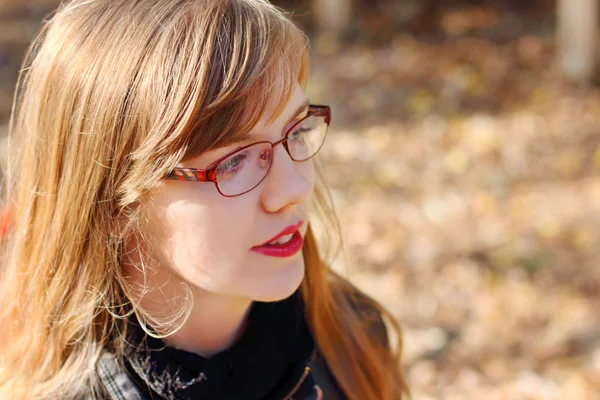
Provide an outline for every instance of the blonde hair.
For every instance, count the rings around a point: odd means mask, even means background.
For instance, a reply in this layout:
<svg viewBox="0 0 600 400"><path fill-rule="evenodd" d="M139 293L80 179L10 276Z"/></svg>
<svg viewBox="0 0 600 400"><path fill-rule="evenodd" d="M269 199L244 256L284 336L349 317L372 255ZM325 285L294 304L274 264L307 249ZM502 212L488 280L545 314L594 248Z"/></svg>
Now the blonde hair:
<svg viewBox="0 0 600 400"><path fill-rule="evenodd" d="M123 241L139 229L146 197L178 163L214 148L229 144L250 132L275 96L281 106L270 117L275 119L290 96L294 82L306 83L309 65L306 38L282 11L262 0L76 0L65 4L47 21L29 51L19 79L10 126L12 160L7 175L7 203L13 212L13 227L4 248L5 258L0 274L0 399L72 399L99 388L93 369L103 350L122 351L129 299L121 270ZM325 266L310 228L303 251L307 268L302 287L309 324L318 345L342 390L351 399L396 399L406 388L399 364L401 347L399 327L385 310L367 299L389 322L399 341L393 352L371 337L364 325L370 323L352 301L357 289ZM332 218L323 190L318 190L316 198L325 218Z"/></svg>

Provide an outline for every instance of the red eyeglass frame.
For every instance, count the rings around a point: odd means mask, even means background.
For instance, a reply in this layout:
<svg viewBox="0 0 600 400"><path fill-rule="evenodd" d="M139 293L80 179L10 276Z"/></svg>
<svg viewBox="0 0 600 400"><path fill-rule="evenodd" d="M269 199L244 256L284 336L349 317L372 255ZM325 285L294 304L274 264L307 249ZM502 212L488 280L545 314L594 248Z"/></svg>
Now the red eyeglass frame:
<svg viewBox="0 0 600 400"><path fill-rule="evenodd" d="M262 180L255 186L248 190L242 193L234 195L227 195L222 193L218 185L217 178L217 170L220 163L234 154L254 145L261 143L270 143L273 150L278 144L282 143L286 151L292 160L298 162L306 161L314 156L321 149L319 148L311 157L301 160L295 160L290 153L287 143L289 133L306 119L317 114L324 114L327 127L329 127L331 119L331 111L330 106L309 104L309 110L307 115L288 128L283 138L275 142L265 141L254 142L231 152L218 159L205 169L185 168L175 167L164 179L171 180L201 182L213 182L220 194L226 197L236 197L246 193L252 190L262 182ZM270 164L265 177L266 177L272 164Z"/></svg>

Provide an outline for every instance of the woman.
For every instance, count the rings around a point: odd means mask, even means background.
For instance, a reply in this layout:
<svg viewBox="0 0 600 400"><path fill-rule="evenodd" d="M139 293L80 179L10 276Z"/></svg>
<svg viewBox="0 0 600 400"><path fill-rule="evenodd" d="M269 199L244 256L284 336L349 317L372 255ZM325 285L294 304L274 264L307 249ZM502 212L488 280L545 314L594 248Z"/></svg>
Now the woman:
<svg viewBox="0 0 600 400"><path fill-rule="evenodd" d="M277 9L263 0L76 0L62 6L47 22L32 46L19 81L11 123L13 163L8 172L8 204L14 211L0 283L0 399L201 399L397 399L406 389L399 365L401 343L390 347L383 321L387 319L399 339L399 328L382 308L328 268L322 260L309 219L330 218L313 157L323 144L330 119L329 107L310 105L304 91L309 70L306 37Z"/></svg>

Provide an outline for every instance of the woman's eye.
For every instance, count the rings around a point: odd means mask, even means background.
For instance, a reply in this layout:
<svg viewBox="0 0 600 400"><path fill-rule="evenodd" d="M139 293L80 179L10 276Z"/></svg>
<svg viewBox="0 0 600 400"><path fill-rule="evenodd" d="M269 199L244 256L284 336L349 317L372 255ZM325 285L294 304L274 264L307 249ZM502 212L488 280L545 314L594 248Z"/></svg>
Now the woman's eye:
<svg viewBox="0 0 600 400"><path fill-rule="evenodd" d="M246 160L248 156L247 152L243 152L235 155L226 160L220 164L217 170L217 179L220 181L230 179L236 175L240 172L244 165L244 160Z"/></svg>
<svg viewBox="0 0 600 400"><path fill-rule="evenodd" d="M310 128L304 127L300 126L302 127L299 127L293 131L288 135L288 139L294 141L300 141L304 139L306 133L310 132L311 130Z"/></svg>
<svg viewBox="0 0 600 400"><path fill-rule="evenodd" d="M232 168L237 166L247 157L247 153L240 153L228 159L224 164L225 164L225 168Z"/></svg>

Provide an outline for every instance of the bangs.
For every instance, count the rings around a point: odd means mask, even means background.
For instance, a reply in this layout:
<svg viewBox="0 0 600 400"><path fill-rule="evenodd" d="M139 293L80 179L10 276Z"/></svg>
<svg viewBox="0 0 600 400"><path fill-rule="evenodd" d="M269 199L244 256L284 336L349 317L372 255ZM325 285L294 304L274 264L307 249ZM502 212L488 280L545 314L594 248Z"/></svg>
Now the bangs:
<svg viewBox="0 0 600 400"><path fill-rule="evenodd" d="M252 128L265 116L270 123L280 115L292 94L296 83L305 87L309 72L308 43L306 36L288 17L283 11L263 0L203 0L172 4L159 12L149 9L144 15L144 26L150 26L148 36L141 41L144 45L136 74L130 87L123 88L125 111L139 132L135 150L130 153L131 166L128 183L146 182L140 193L158 185L166 175L181 162L195 158L207 151L231 145L247 139ZM163 7L164 2L155 2L156 7ZM136 198L140 195L126 197Z"/></svg>
<svg viewBox="0 0 600 400"><path fill-rule="evenodd" d="M205 151L227 146L244 140L261 118L265 117L269 123L275 120L283 110L297 83L304 87L308 78L309 66L306 36L278 9L267 3L260 2L226 1L219 20L214 21L216 26L209 48L202 56L208 64L207 73L203 80L204 98L198 100L187 127L189 141L184 156L184 160L194 158ZM266 115L267 110L272 110L271 115Z"/></svg>

